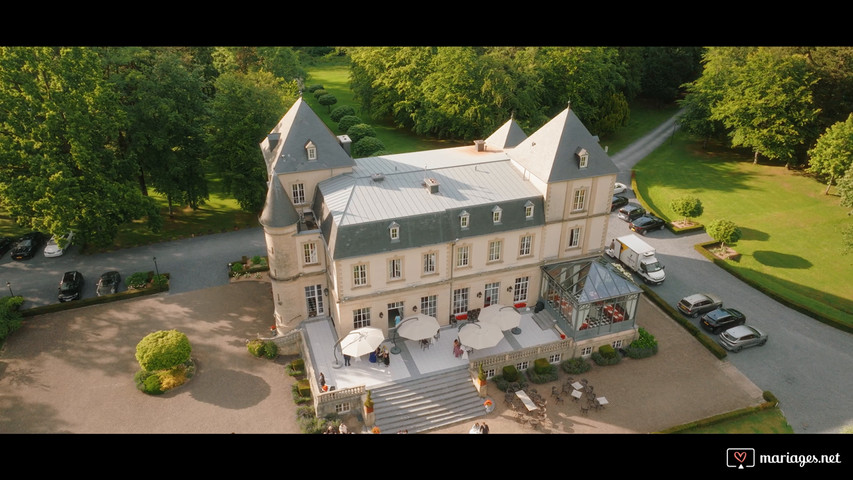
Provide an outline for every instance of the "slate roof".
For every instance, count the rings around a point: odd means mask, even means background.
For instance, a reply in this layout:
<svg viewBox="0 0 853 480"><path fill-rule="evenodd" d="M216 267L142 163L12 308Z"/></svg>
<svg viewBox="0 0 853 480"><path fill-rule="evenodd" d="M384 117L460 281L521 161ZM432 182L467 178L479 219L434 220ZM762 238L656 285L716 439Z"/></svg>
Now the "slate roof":
<svg viewBox="0 0 853 480"><path fill-rule="evenodd" d="M271 177L264 208L259 218L259 222L262 226L273 228L284 227L295 224L299 221L300 217L281 183L277 177Z"/></svg>
<svg viewBox="0 0 853 480"><path fill-rule="evenodd" d="M574 179L594 177L618 173L618 169L598 142L597 137L591 135L571 109L567 108L530 136L508 151L508 155L520 165L541 180L552 183ZM587 168L579 168L577 152L584 148L590 155Z"/></svg>
<svg viewBox="0 0 853 480"><path fill-rule="evenodd" d="M270 177L275 173L287 173L349 167L354 166L354 161L341 145L335 135L300 96L268 136L260 143ZM310 141L317 149L317 160L307 160L306 146ZM272 141L276 137L278 142Z"/></svg>

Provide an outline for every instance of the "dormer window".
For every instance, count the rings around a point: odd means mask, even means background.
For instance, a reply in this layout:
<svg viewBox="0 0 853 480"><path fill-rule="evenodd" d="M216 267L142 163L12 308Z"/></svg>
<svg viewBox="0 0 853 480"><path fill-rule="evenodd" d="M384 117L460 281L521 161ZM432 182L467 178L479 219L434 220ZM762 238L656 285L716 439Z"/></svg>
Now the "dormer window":
<svg viewBox="0 0 853 480"><path fill-rule="evenodd" d="M391 241L399 241L400 229L400 225L395 222L394 222L389 225L389 233Z"/></svg>
<svg viewBox="0 0 853 480"><path fill-rule="evenodd" d="M586 168L588 165L589 155L588 151L584 148L580 148L576 153L578 160L579 168Z"/></svg>
<svg viewBox="0 0 853 480"><path fill-rule="evenodd" d="M529 220L533 219L534 209L534 205L532 201L527 201L524 206L525 208L525 220Z"/></svg>
<svg viewBox="0 0 853 480"><path fill-rule="evenodd" d="M459 216L460 220L460 227L463 229L467 229L469 226L470 216L468 212L467 211L463 211Z"/></svg>
<svg viewBox="0 0 853 480"><path fill-rule="evenodd" d="M501 222L502 213L502 209L497 206L496 205L492 211L492 219L494 224L500 224Z"/></svg>
<svg viewBox="0 0 853 480"><path fill-rule="evenodd" d="M315 161L317 158L317 149L313 142L309 141L306 145L305 147L307 155L308 160L311 161Z"/></svg>

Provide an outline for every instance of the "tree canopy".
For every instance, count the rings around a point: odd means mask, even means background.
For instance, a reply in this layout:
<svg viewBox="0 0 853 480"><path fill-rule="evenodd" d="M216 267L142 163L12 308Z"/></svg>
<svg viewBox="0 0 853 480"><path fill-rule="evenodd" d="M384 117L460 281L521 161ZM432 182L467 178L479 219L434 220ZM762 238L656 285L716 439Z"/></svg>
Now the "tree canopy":
<svg viewBox="0 0 853 480"><path fill-rule="evenodd" d="M853 113L851 113L846 121L837 123L829 127L824 134L819 137L816 144L809 152L809 166L808 171L827 178L827 186L824 193L828 194L834 180L843 176L850 168L853 163Z"/></svg>

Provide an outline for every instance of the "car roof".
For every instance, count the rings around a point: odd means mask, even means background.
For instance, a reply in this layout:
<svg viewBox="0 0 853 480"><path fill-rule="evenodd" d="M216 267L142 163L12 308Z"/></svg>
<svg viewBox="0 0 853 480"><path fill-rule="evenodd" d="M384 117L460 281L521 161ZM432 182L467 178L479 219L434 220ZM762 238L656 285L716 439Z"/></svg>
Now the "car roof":
<svg viewBox="0 0 853 480"><path fill-rule="evenodd" d="M716 303L720 301L718 296L713 294L703 293L696 293L698 294L693 294L683 298L691 303L695 303L702 300L709 299Z"/></svg>
<svg viewBox="0 0 853 480"><path fill-rule="evenodd" d="M761 335L762 333L757 329L753 327L745 325L739 325L726 330L727 334L735 338L740 338L746 335L754 333Z"/></svg>

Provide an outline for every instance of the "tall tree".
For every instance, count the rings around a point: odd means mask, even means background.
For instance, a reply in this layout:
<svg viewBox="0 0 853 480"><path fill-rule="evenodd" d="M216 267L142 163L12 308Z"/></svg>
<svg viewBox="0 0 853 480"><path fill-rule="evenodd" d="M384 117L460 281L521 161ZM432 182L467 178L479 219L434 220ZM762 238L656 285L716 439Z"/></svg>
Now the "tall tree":
<svg viewBox="0 0 853 480"><path fill-rule="evenodd" d="M130 158L138 164L142 181L146 181L142 191L149 184L166 197L171 215L174 204L187 205L196 210L208 197L207 181L202 163L206 147L203 126L206 121L208 99L205 93L205 82L201 75L183 60L180 51L167 48L157 48L141 65L134 80L128 82L132 84L128 108L130 122L128 133Z"/></svg>
<svg viewBox="0 0 853 480"><path fill-rule="evenodd" d="M816 144L809 152L809 164L808 171L827 178L827 185L824 194L828 194L834 180L843 176L853 163L853 113L851 113L846 121L837 123L829 127L824 134L819 137Z"/></svg>
<svg viewBox="0 0 853 480"><path fill-rule="evenodd" d="M143 196L132 180L132 173L123 168L117 158L119 134L127 121L112 85L106 82L102 62L92 49L84 48L37 47L1 47L0 52L0 189L0 200L20 224L53 235L75 231L75 242L91 242L97 245L108 245L113 241L121 224L148 216L149 225L157 229L161 220L153 202Z"/></svg>
<svg viewBox="0 0 853 480"><path fill-rule="evenodd" d="M814 127L819 109L813 105L811 89L815 82L813 75L802 56L781 54L769 48L759 48L748 56L743 66L733 71L734 82L728 84L719 103L711 107L711 119L722 121L727 128L733 145L751 148L754 153L754 163L758 163L758 154L783 161L788 165L799 162L797 155L798 148L804 145L804 140L811 137L810 132Z"/></svg>
<svg viewBox="0 0 853 480"><path fill-rule="evenodd" d="M211 105L211 116L207 134L210 161L222 178L225 189L236 198L242 209L255 213L261 211L265 199L267 176L265 164L258 145L269 131L271 125L275 125L295 97L296 82L285 83L268 72L256 71L247 74L228 72L219 76L215 84L217 93Z"/></svg>

